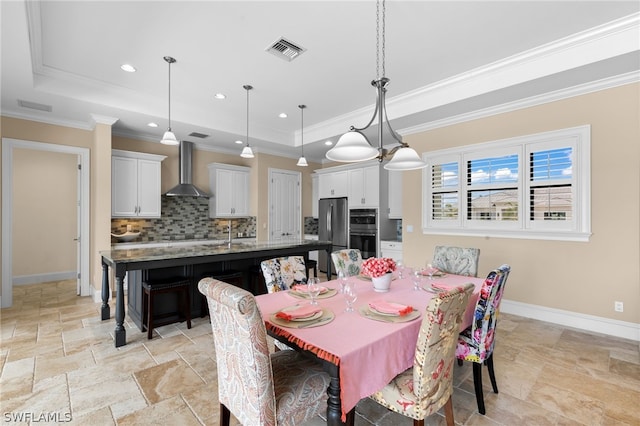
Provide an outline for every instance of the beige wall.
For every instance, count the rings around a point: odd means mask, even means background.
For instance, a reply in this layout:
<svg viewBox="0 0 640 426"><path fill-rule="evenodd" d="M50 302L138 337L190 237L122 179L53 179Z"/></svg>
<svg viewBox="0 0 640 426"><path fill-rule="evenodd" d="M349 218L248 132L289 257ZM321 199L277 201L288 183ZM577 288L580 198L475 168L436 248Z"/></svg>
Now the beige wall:
<svg viewBox="0 0 640 426"><path fill-rule="evenodd" d="M76 254L76 243L74 239L77 235L77 156L72 154L38 151L27 149L15 149L13 155L13 219L12 272L14 276L26 276L59 272L75 272L77 263Z"/></svg>
<svg viewBox="0 0 640 426"><path fill-rule="evenodd" d="M409 264L423 264L432 257L434 245L445 244L480 248L480 275L506 262L513 267L504 298L514 301L640 324L640 85L634 84L608 90L408 136L403 139L419 152L448 148L583 125L591 125L591 170L592 236L589 242L568 242L478 237L455 237L423 235L421 231L421 171L405 172L403 176L403 249L405 262ZM624 301L624 313L613 312L614 301ZM412 233L407 232L407 225L415 227Z"/></svg>

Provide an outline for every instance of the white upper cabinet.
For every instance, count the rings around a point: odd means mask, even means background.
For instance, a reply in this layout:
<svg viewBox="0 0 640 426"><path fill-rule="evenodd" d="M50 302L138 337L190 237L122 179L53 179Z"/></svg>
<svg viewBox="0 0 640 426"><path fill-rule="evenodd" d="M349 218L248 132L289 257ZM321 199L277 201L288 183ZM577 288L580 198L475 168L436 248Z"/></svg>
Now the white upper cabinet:
<svg viewBox="0 0 640 426"><path fill-rule="evenodd" d="M118 150L112 150L112 217L134 217L157 218L161 217L161 162L166 156Z"/></svg>
<svg viewBox="0 0 640 426"><path fill-rule="evenodd" d="M213 163L208 165L211 196L209 199L210 217L214 218L219 217L245 217L249 216L250 196L249 189L250 167L229 165L220 163Z"/></svg>
<svg viewBox="0 0 640 426"><path fill-rule="evenodd" d="M324 173L319 175L319 198L325 198L348 197L348 176L347 171L335 171L337 172Z"/></svg>
<svg viewBox="0 0 640 426"><path fill-rule="evenodd" d="M402 219L402 204L403 200L402 193L402 171L388 171L389 189L388 193L389 211L389 219Z"/></svg>
<svg viewBox="0 0 640 426"><path fill-rule="evenodd" d="M349 186L348 198L349 208L379 208L379 192L380 188L379 175L379 165L370 166L353 169L348 171L348 188Z"/></svg>

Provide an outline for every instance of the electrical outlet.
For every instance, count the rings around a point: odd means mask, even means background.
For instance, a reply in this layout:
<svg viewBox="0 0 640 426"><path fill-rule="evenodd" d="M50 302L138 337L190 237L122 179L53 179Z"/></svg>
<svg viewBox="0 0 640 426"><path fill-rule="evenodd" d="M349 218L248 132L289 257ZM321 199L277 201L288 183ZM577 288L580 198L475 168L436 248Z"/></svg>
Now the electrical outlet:
<svg viewBox="0 0 640 426"><path fill-rule="evenodd" d="M128 224L127 225L127 231L132 231L132 225Z"/></svg>
<svg viewBox="0 0 640 426"><path fill-rule="evenodd" d="M614 304L614 310L617 312L623 312L623 302L619 301L615 301Z"/></svg>

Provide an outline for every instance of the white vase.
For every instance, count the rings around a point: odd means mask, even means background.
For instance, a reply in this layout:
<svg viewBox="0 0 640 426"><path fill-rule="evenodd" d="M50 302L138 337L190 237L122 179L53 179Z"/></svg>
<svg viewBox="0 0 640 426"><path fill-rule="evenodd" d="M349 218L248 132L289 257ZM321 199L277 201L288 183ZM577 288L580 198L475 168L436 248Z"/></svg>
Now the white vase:
<svg viewBox="0 0 640 426"><path fill-rule="evenodd" d="M379 292L385 292L389 291L392 278L392 273L388 273L380 277L371 277L373 283L374 291Z"/></svg>

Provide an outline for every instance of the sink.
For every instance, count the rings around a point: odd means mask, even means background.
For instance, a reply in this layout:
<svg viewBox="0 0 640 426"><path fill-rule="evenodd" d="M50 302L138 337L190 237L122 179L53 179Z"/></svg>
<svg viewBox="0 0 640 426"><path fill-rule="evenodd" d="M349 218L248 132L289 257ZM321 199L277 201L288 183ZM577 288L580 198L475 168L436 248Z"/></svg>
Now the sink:
<svg viewBox="0 0 640 426"><path fill-rule="evenodd" d="M111 233L112 236L120 241L122 241L127 242L132 241L137 238L140 234L140 232L136 232L128 231L123 234L118 235L116 234Z"/></svg>

